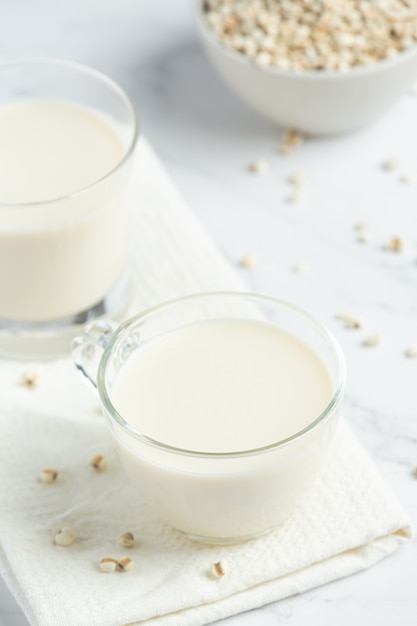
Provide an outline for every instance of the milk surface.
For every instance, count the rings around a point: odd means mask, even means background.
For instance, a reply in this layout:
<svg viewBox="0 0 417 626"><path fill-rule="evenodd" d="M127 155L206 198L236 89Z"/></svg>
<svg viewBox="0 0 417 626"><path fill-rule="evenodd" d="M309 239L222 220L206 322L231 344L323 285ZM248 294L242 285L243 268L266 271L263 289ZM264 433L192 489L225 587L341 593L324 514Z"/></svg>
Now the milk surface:
<svg viewBox="0 0 417 626"><path fill-rule="evenodd" d="M113 382L110 393L113 404L123 418L143 434L166 444L188 450L213 453L245 451L273 444L295 434L315 420L330 402L334 391L330 375L321 358L299 339L267 323L234 319L193 323L138 348L121 367ZM334 412L303 436L265 451L229 457L189 455L152 446L131 435L127 429L110 418L110 426L120 458L130 479L160 517L171 525L195 539L212 542L234 542L266 532L287 518L316 477L324 461L335 428L337 413Z"/></svg>
<svg viewBox="0 0 417 626"><path fill-rule="evenodd" d="M306 427L319 416L331 400L333 389L329 373L320 358L304 343L289 333L262 322L238 320L218 320L193 324L170 333L145 345L134 353L120 369L112 389L112 402L124 419L142 433L160 442L183 449L207 452L234 452L267 446L287 438Z"/></svg>
<svg viewBox="0 0 417 626"><path fill-rule="evenodd" d="M95 182L111 171L121 161L124 151L120 140L108 123L88 109L57 101L34 101L21 102L0 106L0 203L22 203L47 201L74 193Z"/></svg>
<svg viewBox="0 0 417 626"><path fill-rule="evenodd" d="M126 185L126 171L123 167L99 184L77 195L79 191L100 180L117 167L126 151L116 129L96 111L62 101L30 100L0 105L0 206L0 254L0 318L21 321L37 322L59 319L79 313L100 302L120 277L125 265L125 241L123 195Z"/></svg>

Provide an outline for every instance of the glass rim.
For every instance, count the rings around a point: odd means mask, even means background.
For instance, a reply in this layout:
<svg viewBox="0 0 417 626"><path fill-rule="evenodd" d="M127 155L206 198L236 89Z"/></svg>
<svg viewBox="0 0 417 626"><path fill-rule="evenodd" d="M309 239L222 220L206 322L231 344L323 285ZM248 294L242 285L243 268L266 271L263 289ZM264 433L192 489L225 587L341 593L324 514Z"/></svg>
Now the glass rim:
<svg viewBox="0 0 417 626"><path fill-rule="evenodd" d="M104 73L90 66L74 61L64 59L43 57L24 57L13 59L0 61L0 73L4 70L20 66L27 66L34 65L66 68L96 79L113 90L120 98L131 115L132 132L127 149L120 161L109 171L98 179L76 191L45 200L25 202L0 202L0 209L11 208L21 208L50 205L81 196L101 185L105 181L118 171L130 158L134 150L140 134L140 126L136 110L131 100L127 94L118 83Z"/></svg>
<svg viewBox="0 0 417 626"><path fill-rule="evenodd" d="M101 401L108 415L117 422L122 429L146 445L171 453L200 458L212 458L216 459L239 458L261 454L286 446L303 437L312 431L336 410L340 404L344 394L346 381L346 364L343 352L337 340L327 327L301 308L278 299L250 292L230 291L216 291L197 293L173 299L147 309L123 322L115 331L104 351L99 364L97 376L97 390ZM123 418L114 406L109 397L105 380L105 374L107 366L112 355L113 348L121 334L127 329L139 321L173 305L189 301L215 297L245 298L282 307L298 315L313 325L327 341L337 359L338 373L338 380L331 399L323 411L311 422L307 426L290 436L267 445L252 449L226 452L208 452L176 447L159 441L148 436L132 426Z"/></svg>

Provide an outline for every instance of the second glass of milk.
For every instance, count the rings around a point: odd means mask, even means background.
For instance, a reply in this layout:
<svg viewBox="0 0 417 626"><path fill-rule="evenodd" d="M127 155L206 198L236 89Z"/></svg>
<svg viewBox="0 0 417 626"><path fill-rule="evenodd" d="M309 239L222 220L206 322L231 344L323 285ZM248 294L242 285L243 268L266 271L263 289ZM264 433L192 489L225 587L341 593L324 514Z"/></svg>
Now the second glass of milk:
<svg viewBox="0 0 417 626"><path fill-rule="evenodd" d="M131 480L158 515L173 527L200 541L227 543L253 538L284 522L316 479L326 459L336 426L345 383L344 358L336 340L323 326L306 313L286 303L254 294L218 293L190 296L155 307L122 324L117 331L106 321L95 322L74 340L73 357L78 368L98 391L104 413L122 464Z"/></svg>
<svg viewBox="0 0 417 626"><path fill-rule="evenodd" d="M103 315L118 316L125 310L128 298L128 281L126 267L125 199L130 166L138 134L138 126L134 108L125 93L110 79L94 70L71 62L48 60L26 60L0 64L0 352L29 357L59 351L68 345L68 338L75 328L87 320Z"/></svg>

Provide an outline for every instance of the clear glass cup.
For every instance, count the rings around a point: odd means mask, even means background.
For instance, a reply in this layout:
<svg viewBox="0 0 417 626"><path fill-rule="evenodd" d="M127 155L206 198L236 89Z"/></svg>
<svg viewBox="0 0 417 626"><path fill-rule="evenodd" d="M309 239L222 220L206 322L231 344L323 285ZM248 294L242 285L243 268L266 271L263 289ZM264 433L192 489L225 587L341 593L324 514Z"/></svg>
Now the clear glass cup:
<svg viewBox="0 0 417 626"><path fill-rule="evenodd" d="M106 322L95 322L73 341L73 357L76 366L88 383L97 391L106 420L122 465L135 486L164 521L193 539L213 543L231 543L250 539L271 530L287 518L316 479L325 461L336 427L345 386L345 361L339 345L328 330L307 313L284 302L254 294L224 292L193 295L163 304L137 315L120 326ZM127 422L112 403L112 387L122 364L137 350L165 334L205 320L260 320L290 333L304 342L322 359L332 379L333 395L326 409L302 430L281 441L273 441L262 448L229 453L210 453L176 448L152 439Z"/></svg>
<svg viewBox="0 0 417 626"><path fill-rule="evenodd" d="M0 106L40 101L65 103L88 110L110 125L122 147L116 166L85 187L56 198L18 203L0 202L0 352L6 355L25 358L48 356L68 351L71 339L85 321L104 316L120 319L128 304L129 286L126 258L125 200L130 167L139 131L135 110L130 100L120 87L108 77L93 69L72 62L49 59L29 59L0 63Z"/></svg>

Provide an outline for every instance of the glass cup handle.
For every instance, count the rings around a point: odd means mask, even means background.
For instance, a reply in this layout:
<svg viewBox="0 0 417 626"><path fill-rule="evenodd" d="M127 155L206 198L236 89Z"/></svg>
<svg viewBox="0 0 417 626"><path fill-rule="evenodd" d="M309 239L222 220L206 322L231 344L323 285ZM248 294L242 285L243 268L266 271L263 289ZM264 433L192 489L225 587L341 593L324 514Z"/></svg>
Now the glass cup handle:
<svg viewBox="0 0 417 626"><path fill-rule="evenodd" d="M85 383L97 393L97 377L99 364L102 356L113 334L118 327L118 323L108 320L97 320L85 326L82 333L74 338L72 343L71 352L74 363Z"/></svg>

